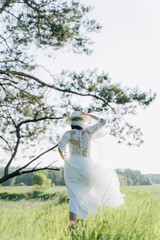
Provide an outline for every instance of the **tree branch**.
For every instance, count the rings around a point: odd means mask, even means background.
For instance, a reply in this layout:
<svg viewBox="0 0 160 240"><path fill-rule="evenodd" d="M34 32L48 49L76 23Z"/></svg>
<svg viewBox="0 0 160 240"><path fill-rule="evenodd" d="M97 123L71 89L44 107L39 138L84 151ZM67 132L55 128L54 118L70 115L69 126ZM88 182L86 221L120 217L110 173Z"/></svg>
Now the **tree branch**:
<svg viewBox="0 0 160 240"><path fill-rule="evenodd" d="M83 94L79 93L66 89L62 89L50 84L48 84L46 83L34 76L26 73L21 72L11 71L0 70L0 74L4 74L9 75L11 74L21 76L26 77L30 79L34 80L42 85L56 90L62 92L67 92L75 94L82 96L92 96L89 94Z"/></svg>
<svg viewBox="0 0 160 240"><path fill-rule="evenodd" d="M0 15L5 9L5 8L9 6L9 4L14 0L6 0L6 1L2 7L1 9L0 7Z"/></svg>
<svg viewBox="0 0 160 240"><path fill-rule="evenodd" d="M5 11L5 12L11 15L15 18L22 23L26 23L23 21L12 13L6 10ZM32 37L32 36L28 30L27 26L26 28L24 24L25 29L31 37ZM10 36L7 37L8 40L11 36L12 36L13 32L12 32ZM17 29L17 26L14 28Z"/></svg>
<svg viewBox="0 0 160 240"><path fill-rule="evenodd" d="M37 118L25 120L21 122L17 125L19 127L24 124L32 122L36 122L45 120L49 119L52 120L56 120L63 119L63 117L47 117L46 115L46 117L35 119Z"/></svg>
<svg viewBox="0 0 160 240"><path fill-rule="evenodd" d="M5 80L6 80L15 84L18 84L18 82L16 82L8 78L0 78L0 79ZM3 85L3 84L2 83L2 85Z"/></svg>
<svg viewBox="0 0 160 240"><path fill-rule="evenodd" d="M104 99L95 95L86 93L86 94L81 93L74 91L73 91L69 89L63 89L59 88L52 84L53 85L49 84L48 84L44 82L38 78L32 75L25 73L21 72L11 71L0 70L0 74L4 74L9 75L11 74L21 76L26 77L30 79L34 80L42 85L55 90L62 92L66 92L77 95L82 96L89 96L100 100L107 104L108 104L109 108L110 106L112 110L114 110Z"/></svg>
<svg viewBox="0 0 160 240"><path fill-rule="evenodd" d="M3 104L0 104L0 107L4 107L17 109L17 106L13 106L5 104L1 105ZM4 116L0 115L0 117L3 117L4 119Z"/></svg>
<svg viewBox="0 0 160 240"><path fill-rule="evenodd" d="M4 60L0 61L0 63L5 63L14 62L18 62L24 64L25 65L27 64L23 61L18 59L12 59L8 60Z"/></svg>
<svg viewBox="0 0 160 240"><path fill-rule="evenodd" d="M30 94L29 92L16 86L11 83L9 83L9 85L25 93L33 98L35 98L35 95ZM17 84L17 83L16 82L16 84Z"/></svg>
<svg viewBox="0 0 160 240"><path fill-rule="evenodd" d="M16 125L16 124L10 115L10 119L11 118L14 125L16 129L17 142L16 143L13 154L12 154L10 159L4 170L4 175L6 176L8 175L9 167L11 164L17 152L20 141L21 136L20 133L20 127L24 124L32 122L36 122L48 119L52 119L55 120L64 118L62 117L45 117L37 119L36 118L34 119L30 119L23 121ZM39 155L24 166L21 168L16 171L18 171L23 169L30 165L30 164L46 153L52 150L56 147L57 147L57 145L44 152Z"/></svg>
<svg viewBox="0 0 160 240"><path fill-rule="evenodd" d="M60 92L66 92L77 95L82 96L88 96L99 100L105 103L114 113L115 114L121 119L122 119L127 123L125 124L129 124L125 121L125 119L118 115L113 107L101 97L99 97L96 95L91 94L87 93L85 94L70 90L71 89L63 89L59 88L54 85L49 84L44 82L38 78L29 74L21 72L11 71L0 70L0 74L4 74L8 75L12 74L14 75L23 76L28 78L34 80L42 85Z"/></svg>
<svg viewBox="0 0 160 240"><path fill-rule="evenodd" d="M0 184L12 178L20 175L29 173L38 171L47 170L51 170L58 171L61 169L59 168L53 168L45 167L43 168L33 169L20 172L16 172L16 171L8 175L1 178L0 179Z"/></svg>
<svg viewBox="0 0 160 240"><path fill-rule="evenodd" d="M20 128L18 125L17 127L13 119L11 118L13 122L14 126L15 124L16 129L16 133L17 139L15 147L10 159L7 164L4 170L4 176L7 176L9 173L9 168L13 160L14 159L18 149L20 142L20 137L21 139L20 132Z"/></svg>
<svg viewBox="0 0 160 240"><path fill-rule="evenodd" d="M8 47L9 51L10 49L10 48L8 44L6 39L2 36L0 34L0 37L4 40L0 42L1 43L5 42L7 47Z"/></svg>
<svg viewBox="0 0 160 240"><path fill-rule="evenodd" d="M33 169L24 171L22 170L24 169L28 166L33 162L35 161L46 153L54 149L58 146L58 144L54 146L47 150L43 152L33 159L28 163L22 167L11 173L7 175L5 175L1 178L0 179L0 184L8 180L9 179L14 177L20 175L27 173L38 171L45 170L54 170L59 171L59 168L50 168L50 166L52 164L57 161L52 162L50 165L48 165L47 167L41 168L36 169L35 166Z"/></svg>
<svg viewBox="0 0 160 240"><path fill-rule="evenodd" d="M22 171L21 174L33 172L43 170L47 170L45 169L51 170L55 170L59 171L61 169L57 168L50 168L51 165L57 161L53 161L52 163L45 167L41 168L36 168L40 163L37 164L33 169L25 171Z"/></svg>
<svg viewBox="0 0 160 240"><path fill-rule="evenodd" d="M4 137L0 136L1 139L6 143L12 153L12 150L8 142Z"/></svg>
<svg viewBox="0 0 160 240"><path fill-rule="evenodd" d="M38 12L39 14L40 10L40 9L35 7L28 2L28 0L23 0L26 5L32 9Z"/></svg>
<svg viewBox="0 0 160 240"><path fill-rule="evenodd" d="M41 162L37 163L35 167L32 169L36 169L37 166L41 164Z"/></svg>
<svg viewBox="0 0 160 240"><path fill-rule="evenodd" d="M53 170L58 171L61 169L57 168L51 168L45 167L43 168L39 168L25 171L22 171L21 174L24 174L38 171L47 170Z"/></svg>
<svg viewBox="0 0 160 240"><path fill-rule="evenodd" d="M54 149L58 146L58 144L54 146L47 150L43 152L33 159L28 163L22 167L15 171L20 171L25 168L27 167L32 163L45 154Z"/></svg>

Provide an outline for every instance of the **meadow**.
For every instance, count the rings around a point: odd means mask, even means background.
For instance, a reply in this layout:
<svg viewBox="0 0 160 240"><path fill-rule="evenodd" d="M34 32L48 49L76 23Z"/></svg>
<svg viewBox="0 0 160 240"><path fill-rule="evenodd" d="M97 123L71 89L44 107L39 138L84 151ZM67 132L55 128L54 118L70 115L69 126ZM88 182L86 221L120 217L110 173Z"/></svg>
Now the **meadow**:
<svg viewBox="0 0 160 240"><path fill-rule="evenodd" d="M87 221L78 220L78 225L76 229L71 229L69 225L68 214L68 201L60 201L61 196L66 196L66 191L65 187L54 187L47 190L47 194L52 192L59 193L52 200L30 199L23 199L18 201L0 200L0 240L69 240L73 239L92 240L100 239L109 240L160 240L160 185L154 185L150 186L125 187L121 188L121 192L125 194L126 208L115 209L106 207L101 208L94 220L90 215ZM13 193L17 192L22 193L26 193L34 190L33 187L26 187L0 187L0 193L5 192L9 192Z"/></svg>

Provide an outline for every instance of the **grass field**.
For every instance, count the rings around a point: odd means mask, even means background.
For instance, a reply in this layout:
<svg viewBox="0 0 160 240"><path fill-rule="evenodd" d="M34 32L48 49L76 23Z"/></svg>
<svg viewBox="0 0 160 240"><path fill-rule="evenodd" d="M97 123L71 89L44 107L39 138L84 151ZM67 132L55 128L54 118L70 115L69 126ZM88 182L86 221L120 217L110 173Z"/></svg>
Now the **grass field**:
<svg viewBox="0 0 160 240"><path fill-rule="evenodd" d="M4 192L13 193L25 193L30 192L36 189L35 186L4 186L2 187L1 185L0 189L0 193ZM56 186L58 187L54 187L48 188L49 189L45 190L45 193L53 193L59 191L57 192L62 192L66 190L66 187L64 186Z"/></svg>
<svg viewBox="0 0 160 240"><path fill-rule="evenodd" d="M6 201L0 200L0 239L3 240L64 240L79 239L86 240L94 240L98 239L111 240L160 240L160 185L154 185L152 186L124 187L120 190L125 194L126 209L115 209L104 207L100 209L95 219L89 218L85 221L78 221L78 227L73 230L69 228L68 213L68 203L58 204L50 200L46 201L34 200ZM26 187L7 187L9 188L0 187L0 192L4 191L22 191L20 192L33 190ZM56 187L47 191L65 191L64 187Z"/></svg>

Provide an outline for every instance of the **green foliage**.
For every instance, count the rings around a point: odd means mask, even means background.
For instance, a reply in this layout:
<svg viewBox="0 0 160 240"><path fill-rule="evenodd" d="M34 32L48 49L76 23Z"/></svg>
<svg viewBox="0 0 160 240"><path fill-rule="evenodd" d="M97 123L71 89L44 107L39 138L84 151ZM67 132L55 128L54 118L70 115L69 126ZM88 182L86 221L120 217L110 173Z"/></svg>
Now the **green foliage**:
<svg viewBox="0 0 160 240"><path fill-rule="evenodd" d="M145 175L142 175L140 171L128 169L121 170L123 169L117 169L116 172L120 175L118 176L123 176L126 180L127 185L152 185L152 182L150 178ZM121 182L122 181L124 180L120 178ZM128 183L127 181L128 179Z"/></svg>
<svg viewBox="0 0 160 240"><path fill-rule="evenodd" d="M18 185L22 183L28 186L31 186L32 184L32 179L33 173L29 173L27 174L22 175L9 179L9 180L2 183L2 187L3 186ZM3 176L4 170L4 168L0 168L0 175ZM10 171L12 172L18 169L16 168L11 168Z"/></svg>
<svg viewBox="0 0 160 240"><path fill-rule="evenodd" d="M28 200L36 199L44 201L51 200L52 200L55 205L61 204L67 202L68 202L68 197L66 189L62 187L60 189L59 187L45 188L46 189L31 187L33 188L27 187L25 187L25 190L22 186L18 187L17 186L15 187L6 187L0 188L0 198L1 200L14 201L19 201L23 199Z"/></svg>
<svg viewBox="0 0 160 240"><path fill-rule="evenodd" d="M47 178L46 174L41 172L36 172L38 173L34 173L33 176L33 185L37 185L41 187L42 189L46 189L50 187L51 185L51 180Z"/></svg>
<svg viewBox="0 0 160 240"><path fill-rule="evenodd" d="M30 186L32 185L32 179L33 173L30 173L22 175L16 177L15 185L18 185L22 183L22 181L25 185Z"/></svg>
<svg viewBox="0 0 160 240"><path fill-rule="evenodd" d="M160 184L160 174L146 174L147 178L148 176L154 184Z"/></svg>
<svg viewBox="0 0 160 240"><path fill-rule="evenodd" d="M75 102L73 96L79 96L80 99L86 97L90 98L86 106L86 111L91 112L93 111L102 112L107 121L106 128L103 134L109 134L118 138L118 143L125 142L129 145L134 145L138 146L143 142L141 130L125 121L123 116L129 114L135 114L138 107L146 107L154 100L155 94L150 91L146 92L141 91L137 88L132 89L128 88L122 88L120 84L112 82L108 74L104 73L98 74L96 70L89 70L78 73L74 72L62 71L58 76L51 72L45 81L35 76L41 68L42 73L46 75L46 69L38 65L36 61L37 50L43 55L48 54L52 55L56 50L66 48L75 53L83 53L90 54L91 50L89 47L91 42L88 36L90 32L98 32L101 27L94 19L90 19L87 15L92 9L78 1L39 0L9 1L11 0L3 1L0 10L0 20L1 24L0 41L0 51L1 55L0 68L0 114L1 118L0 133L1 148L8 154L8 165L6 170L7 174L11 163L17 158L21 159L27 158L28 162L36 156L35 147L39 146L42 152L46 152L46 146L50 148L57 144L62 124L64 124L64 117L68 116L72 110L83 110ZM56 181L61 185L63 182L63 178L58 176ZM7 179L0 178L1 183ZM19 174L23 174L22 170Z"/></svg>
<svg viewBox="0 0 160 240"><path fill-rule="evenodd" d="M137 171L129 169L116 169L116 171L118 174L121 186L141 185L151 185L152 183L157 184L159 183L160 175L156 174L152 174L146 175L140 173L140 171ZM19 185L24 184L28 186L32 186L33 180L33 173L29 173L24 175L18 176L3 183L1 184L4 186L9 186L14 185L18 186ZM47 171L44 173L48 175L47 176L51 181L52 185L59 186L63 186L65 185L64 176L64 168L62 167L61 166L60 171ZM0 174L2 174L4 170L3 168L0 168ZM12 168L12 172L13 171L16 169Z"/></svg>
<svg viewBox="0 0 160 240"><path fill-rule="evenodd" d="M11 178L10 185L10 186L14 186L16 181L16 177L12 179Z"/></svg>
<svg viewBox="0 0 160 240"><path fill-rule="evenodd" d="M118 177L120 182L120 186L129 186L133 185L133 181L131 179L119 174Z"/></svg>
<svg viewBox="0 0 160 240"><path fill-rule="evenodd" d="M65 46L71 44L73 51L89 52L87 46L88 42L87 38L82 34L81 27L87 31L96 31L101 28L95 20L87 19L86 15L92 8L85 6L78 1L69 2L65 1L60 2L56 1L45 1L41 0L37 2L33 1L25 1L21 3L15 2L10 2L6 7L6 11L3 11L0 15L3 25L2 30L1 55L3 59L0 63L2 72L1 84L0 113L3 117L2 119L3 123L0 130L3 135L2 148L8 152L15 150L15 140L17 136L17 132L15 126L25 121L32 120L31 122L26 122L20 125L20 142L22 151L30 157L34 157L34 148L36 144L41 142L41 147L43 147L43 140L46 141L46 135L48 142L56 143L57 132L50 130L58 123L54 117L58 116L63 117L71 111L78 108L75 104L71 97L75 93L96 96L87 104L88 112L93 111L104 111L107 119L108 133L117 137L119 142L126 141L130 138L128 144L132 144L139 145L142 141L142 134L139 129L128 125L109 108L108 104L112 103L116 111L119 115L130 114L134 114L138 105L147 106L156 96L150 92L141 92L138 88L132 89L122 89L120 84L112 83L108 75L104 73L98 74L94 71L84 71L80 73L63 71L58 77L54 76L51 80L45 83L51 83L52 86L56 86L56 90L60 91L58 97L59 108L47 103L53 93L49 93L47 86L36 81L35 77L30 75L39 69L38 65L34 62L34 58L28 50L28 48L36 46L42 50L47 47L51 51ZM25 150L29 147L31 155ZM29 72L29 77L26 76L26 71Z"/></svg>
<svg viewBox="0 0 160 240"><path fill-rule="evenodd" d="M2 183L2 186L8 186L15 185L17 186L23 183L24 184L28 186L32 186L33 182L33 174L35 173L29 173L27 174L21 175L9 180ZM63 186L65 185L64 176L64 168L62 167L61 166L60 171L46 171L44 172L48 175L47 176L51 181L51 183L56 185L57 186ZM0 168L0 174L2 175L4 171L4 169L2 168ZM18 168L11 168L12 171L14 171Z"/></svg>
<svg viewBox="0 0 160 240"><path fill-rule="evenodd" d="M57 186L63 186L65 185L64 174L64 168L62 167L61 166L60 171L48 171L48 179L49 177L52 181L52 183L53 183Z"/></svg>
<svg viewBox="0 0 160 240"><path fill-rule="evenodd" d="M5 29L3 37L6 38L7 36L13 34L10 38L14 43L15 48L18 54L21 55L22 49L24 50L32 44L38 45L38 48L46 49L48 46L55 50L65 46L71 44L73 51L80 52L82 51L87 52L87 43L89 42L86 36L80 31L83 25L83 31L96 31L100 29L99 23L98 25L95 20L88 20L85 16L91 9L91 8L82 4L78 0L77 2L73 1L54 1L50 0L46 2L42 0L38 2L32 1L24 1L20 4L15 2L15 3L8 6L7 12L3 13L2 18L6 27L7 31Z"/></svg>
<svg viewBox="0 0 160 240"><path fill-rule="evenodd" d="M46 55L47 51L52 55L56 50L66 47L74 52L90 54L91 50L89 46L91 42L88 37L88 33L98 31L102 27L93 19L89 19L86 15L91 11L90 7L86 6L78 1L51 1L53 0L46 1L42 0L38 1L29 0L20 2L14 1L2 1L2 9L0 6L0 19L1 23L0 44L1 59L0 64L0 92L0 113L3 122L0 126L0 135L1 147L10 155L8 159L13 158L10 162L8 168L15 157L22 158L27 156L28 160L35 158L35 146L39 146L45 152L47 144L51 147L57 143L58 137L58 131L53 131L53 128L58 125L57 120L62 119L65 115L61 109L62 100L59 104L59 109L51 104L49 104L50 95L47 86L43 87L41 83L34 81L38 78L33 78L32 74L34 75L36 70L39 71L40 66L36 63L37 49L41 50L42 54ZM22 154L18 155L19 148Z"/></svg>
<svg viewBox="0 0 160 240"><path fill-rule="evenodd" d="M25 186L25 183L21 182L18 184L15 185L17 186Z"/></svg>
<svg viewBox="0 0 160 240"><path fill-rule="evenodd" d="M97 70L87 70L79 73L67 71L62 71L62 73L58 78L54 78L55 86L66 90L62 92L63 108L69 110L68 117L73 108L76 110L82 110L79 106L74 103L74 98L72 99L70 98L71 94L78 93L79 95L79 100L85 96L89 96L91 101L88 102L88 106L86 106L88 112L102 112L107 122L104 134L109 134L118 138L118 143L126 142L129 145L134 145L138 146L143 143L142 134L141 130L135 126L125 121L124 116L127 115L135 115L138 107L145 107L155 99L155 95L152 91L144 92L140 91L137 87L132 89L130 88L122 88L120 83L112 83L111 79L108 74L103 72L98 74Z"/></svg>
<svg viewBox="0 0 160 240"><path fill-rule="evenodd" d="M25 194L21 193L11 193L3 192L5 193L0 193L0 199L2 200L17 201L22 200L20 199L25 199Z"/></svg>
<svg viewBox="0 0 160 240"><path fill-rule="evenodd" d="M53 201L48 201L44 202L40 201L26 201L22 200L18 202L5 201L1 201L0 208L1 217L0 221L1 221L0 235L3 240L6 240L10 238L17 240L21 239L26 240L34 239L35 240L41 239L45 240L54 239L58 240L62 239L71 240L88 240L92 239L95 240L99 239L112 240L146 240L150 239L154 240L158 240L160 235L160 214L159 216L160 201L159 194L156 194L154 186L148 186L146 187L126 187L121 189L125 195L126 209L116 209L104 207L100 209L95 219L89 218L85 221L78 221L78 225L76 229L69 228L68 209L68 203L64 203L56 206ZM160 192L160 186L156 186L156 193Z"/></svg>
<svg viewBox="0 0 160 240"><path fill-rule="evenodd" d="M33 190L33 185L32 187L30 186L24 186L26 187L22 186L1 186L0 189L0 193L5 193L3 192L12 193L23 193L32 192Z"/></svg>

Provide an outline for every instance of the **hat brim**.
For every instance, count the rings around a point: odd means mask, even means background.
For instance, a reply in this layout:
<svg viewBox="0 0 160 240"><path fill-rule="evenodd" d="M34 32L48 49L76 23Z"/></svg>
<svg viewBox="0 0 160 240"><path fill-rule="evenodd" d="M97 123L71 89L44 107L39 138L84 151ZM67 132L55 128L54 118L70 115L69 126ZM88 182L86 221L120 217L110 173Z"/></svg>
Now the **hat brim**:
<svg viewBox="0 0 160 240"><path fill-rule="evenodd" d="M72 116L66 119L65 123L68 125L71 125L70 121L75 118L81 118L86 122L90 121L89 120L89 118L85 116L81 115L76 115L78 116Z"/></svg>

